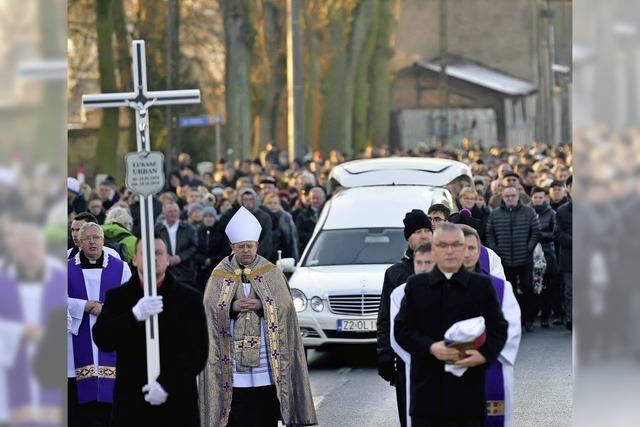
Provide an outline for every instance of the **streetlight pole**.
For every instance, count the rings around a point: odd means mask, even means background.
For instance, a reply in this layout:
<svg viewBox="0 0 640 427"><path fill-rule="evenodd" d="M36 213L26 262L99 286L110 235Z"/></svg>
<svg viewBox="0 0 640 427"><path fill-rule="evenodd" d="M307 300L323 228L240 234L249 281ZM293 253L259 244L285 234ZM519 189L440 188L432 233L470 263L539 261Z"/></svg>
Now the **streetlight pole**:
<svg viewBox="0 0 640 427"><path fill-rule="evenodd" d="M447 75L448 49L447 8L447 0L440 0L439 9L439 26L440 54L440 63L439 88L442 112L442 117L440 133L441 143L443 146L447 145L449 136L449 99Z"/></svg>

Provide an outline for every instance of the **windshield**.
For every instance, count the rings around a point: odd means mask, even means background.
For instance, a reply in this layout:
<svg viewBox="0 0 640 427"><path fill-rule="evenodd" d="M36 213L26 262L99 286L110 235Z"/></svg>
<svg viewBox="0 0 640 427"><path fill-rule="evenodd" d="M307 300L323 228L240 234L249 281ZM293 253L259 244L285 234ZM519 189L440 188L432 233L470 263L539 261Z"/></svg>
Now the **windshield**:
<svg viewBox="0 0 640 427"><path fill-rule="evenodd" d="M329 230L321 231L309 251L304 263L305 267L335 265L372 264L391 264L397 262L403 255L407 247L402 228L363 228L361 229Z"/></svg>

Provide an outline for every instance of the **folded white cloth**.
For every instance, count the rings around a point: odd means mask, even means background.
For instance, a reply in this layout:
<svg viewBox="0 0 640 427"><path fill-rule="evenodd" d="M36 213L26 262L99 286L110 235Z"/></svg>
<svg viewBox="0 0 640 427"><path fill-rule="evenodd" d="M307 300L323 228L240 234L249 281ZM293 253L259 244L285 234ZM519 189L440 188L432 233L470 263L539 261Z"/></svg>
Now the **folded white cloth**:
<svg viewBox="0 0 640 427"><path fill-rule="evenodd" d="M474 318L468 319L454 323L445 333L444 337L446 342L457 343L469 343L473 342L485 332L485 321L482 315ZM467 368L459 368L452 364L445 364L445 371L450 373L458 377L460 377L466 372Z"/></svg>

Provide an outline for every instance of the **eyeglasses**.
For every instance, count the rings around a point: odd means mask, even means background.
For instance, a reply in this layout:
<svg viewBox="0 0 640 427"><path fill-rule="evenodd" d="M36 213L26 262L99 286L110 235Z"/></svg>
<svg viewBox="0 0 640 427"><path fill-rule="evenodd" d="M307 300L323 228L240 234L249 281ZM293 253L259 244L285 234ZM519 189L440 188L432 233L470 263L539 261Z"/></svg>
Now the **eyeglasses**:
<svg viewBox="0 0 640 427"><path fill-rule="evenodd" d="M444 220L444 218L436 217L430 217L430 220L433 222L443 222Z"/></svg>
<svg viewBox="0 0 640 427"><path fill-rule="evenodd" d="M81 239L80 240L84 242L98 242L102 240L103 238L99 236L88 236L90 237L85 237Z"/></svg>
<svg viewBox="0 0 640 427"><path fill-rule="evenodd" d="M439 242L435 244L435 246L441 249L446 249L450 248L454 249L458 249L464 246L464 243L458 242L446 243L448 242Z"/></svg>

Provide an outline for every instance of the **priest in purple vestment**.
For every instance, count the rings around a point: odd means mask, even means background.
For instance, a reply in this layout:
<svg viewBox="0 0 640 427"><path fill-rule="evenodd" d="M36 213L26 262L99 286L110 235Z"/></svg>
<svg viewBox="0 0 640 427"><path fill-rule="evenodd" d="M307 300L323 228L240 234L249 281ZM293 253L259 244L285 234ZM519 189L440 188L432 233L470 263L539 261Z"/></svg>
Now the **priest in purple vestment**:
<svg viewBox="0 0 640 427"><path fill-rule="evenodd" d="M127 282L132 275L126 263L103 251L104 237L102 229L98 224L89 222L81 226L79 233L80 251L72 258L68 260L68 310L69 316L67 340L68 351L67 366L68 388L68 426L78 426L109 425L114 383L116 375L115 353L100 352L93 341L91 329L101 311L107 291Z"/></svg>
<svg viewBox="0 0 640 427"><path fill-rule="evenodd" d="M465 239L465 249L463 263L468 270L489 276L492 280L505 319L508 323L507 340L497 359L488 367L485 390L487 402L487 414L484 427L512 427L514 382L513 373L521 336L520 310L511 285L508 281L490 274L486 270L488 263L487 258L482 256L480 238L476 230L466 225L458 225L462 228Z"/></svg>

